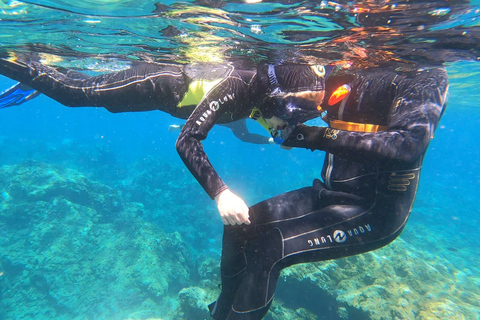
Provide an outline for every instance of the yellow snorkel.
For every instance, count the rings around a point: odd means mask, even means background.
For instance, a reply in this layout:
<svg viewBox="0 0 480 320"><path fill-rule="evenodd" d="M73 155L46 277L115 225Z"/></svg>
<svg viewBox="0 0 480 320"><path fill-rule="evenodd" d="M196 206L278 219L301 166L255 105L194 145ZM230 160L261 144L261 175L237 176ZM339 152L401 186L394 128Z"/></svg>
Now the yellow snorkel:
<svg viewBox="0 0 480 320"><path fill-rule="evenodd" d="M257 107L253 108L249 116L249 118L250 118L256 121L274 138L278 136L278 131L269 125L265 119L262 113Z"/></svg>

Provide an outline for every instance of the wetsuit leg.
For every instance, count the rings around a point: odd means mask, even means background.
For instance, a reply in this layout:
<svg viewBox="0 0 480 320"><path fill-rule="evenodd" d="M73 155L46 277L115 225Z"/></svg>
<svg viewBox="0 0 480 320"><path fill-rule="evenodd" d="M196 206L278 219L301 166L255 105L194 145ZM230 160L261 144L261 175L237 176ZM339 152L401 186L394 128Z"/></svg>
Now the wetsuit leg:
<svg viewBox="0 0 480 320"><path fill-rule="evenodd" d="M228 316L215 319L240 320L254 320L263 318L271 304L278 278L282 269L294 264L332 259L362 253L384 246L398 236L406 223L409 210L399 212L395 209L401 208L395 200L395 196L381 196L373 202L367 201L355 195L327 190L323 188L303 188L267 200L252 207L250 213L256 223L253 235L247 242L245 249L246 268Z"/></svg>
<svg viewBox="0 0 480 320"><path fill-rule="evenodd" d="M239 286L243 278L246 266L245 250L245 246L247 242L247 236L251 233L252 229L247 226L225 226L224 231L222 247L221 270L221 279L222 291L217 301L208 306L211 314L214 319L225 319L229 312Z"/></svg>
<svg viewBox="0 0 480 320"><path fill-rule="evenodd" d="M0 58L0 73L35 89L55 100L67 106L74 107L84 106L103 107L112 112L126 112L156 110L161 110L169 113L173 112L186 91L188 86L188 80L182 70L181 66L165 64L143 63L137 63L129 69L97 76L82 75L78 73L50 67L26 56L13 60Z"/></svg>
<svg viewBox="0 0 480 320"><path fill-rule="evenodd" d="M247 265L246 255L245 250L254 253L256 249L254 244L258 244L262 242L263 238L255 238L264 231L268 231L268 222L275 218L269 215L256 214L257 211L264 212L276 212L278 217L279 215L288 216L289 212L293 212L287 205L298 205L302 211L311 211L312 203L307 200L313 197L311 188L305 188L290 193L269 199L250 209L250 219L253 223L248 226L244 225L240 226L225 226L224 230L221 265L222 287L222 291L217 301L209 306L212 317L219 320L226 319L231 310L233 301L235 297L239 287L243 280ZM255 280L244 280L248 283ZM258 257L261 263L262 257ZM270 234L264 237L269 238ZM248 249L245 247L248 243ZM248 267L254 267L252 264Z"/></svg>
<svg viewBox="0 0 480 320"><path fill-rule="evenodd" d="M235 297L244 297L253 294L249 299L255 301L263 301L265 290L252 290L248 293L236 294L240 290L245 293L249 288L258 289L255 283L261 281L262 275L247 269L264 268L256 264L268 265L281 254L281 250L277 250L274 246L267 256L263 251L265 241L276 243L281 241L277 230L270 228L269 222L275 220L274 215L268 215L256 214L256 212L276 212L275 217L294 217L295 213L290 206L295 206L301 211L311 211L313 203L308 200L314 198L312 188L305 188L296 191L269 199L250 209L251 225L247 226L226 226L224 230L223 246L221 266L222 280L222 292L216 303L211 305L210 311L214 319L223 320L235 317L235 312L231 308ZM262 315L266 313L270 304L261 303L259 309L254 313ZM255 261L255 264L247 264L246 254L250 256L249 261ZM244 317L253 316L251 312ZM247 271L249 276L244 277ZM243 315L239 315L242 320Z"/></svg>

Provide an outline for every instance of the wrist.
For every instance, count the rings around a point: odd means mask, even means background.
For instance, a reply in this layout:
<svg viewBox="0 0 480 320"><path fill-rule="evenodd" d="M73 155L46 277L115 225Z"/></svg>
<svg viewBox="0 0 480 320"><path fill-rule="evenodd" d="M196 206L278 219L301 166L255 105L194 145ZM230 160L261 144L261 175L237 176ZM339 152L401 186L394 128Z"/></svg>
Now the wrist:
<svg viewBox="0 0 480 320"><path fill-rule="evenodd" d="M218 203L220 197L228 191L229 191L228 187L224 188L226 189L223 189L214 196L214 200Z"/></svg>

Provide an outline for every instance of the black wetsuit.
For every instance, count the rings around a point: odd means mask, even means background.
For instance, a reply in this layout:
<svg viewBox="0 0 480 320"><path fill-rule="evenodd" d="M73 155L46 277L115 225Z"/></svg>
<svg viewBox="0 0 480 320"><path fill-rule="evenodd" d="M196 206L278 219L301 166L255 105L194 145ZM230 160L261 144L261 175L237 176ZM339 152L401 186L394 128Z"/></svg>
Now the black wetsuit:
<svg viewBox="0 0 480 320"><path fill-rule="evenodd" d="M295 264L344 257L369 251L384 246L396 238L403 230L411 210L417 189L423 157L444 109L448 85L446 71L440 68L430 68L403 73L370 69L346 76L331 76L327 81L327 97L331 96L337 87L348 84L351 90L347 98L331 106L326 102L321 106L328 111L327 121L331 127L321 128L298 125L283 145L323 150L327 152L322 174L322 181L315 179L312 186L279 195L251 207L249 212L252 225L226 226L224 230L221 267L222 291L218 301L210 306L214 319L262 319L270 306L281 269ZM198 153L194 163L206 161Z"/></svg>
<svg viewBox="0 0 480 320"><path fill-rule="evenodd" d="M32 88L69 107L103 107L114 113L160 110L180 119L187 119L204 96L209 96L209 90L234 75L249 81L256 71L243 70L238 72L233 66L213 65L187 65L144 62L133 62L131 68L117 72L93 76L71 70L50 67L41 63L41 56L35 53L11 57L6 57L12 53L2 53L0 59L0 74L6 76ZM269 137L249 132L245 122L249 114L245 109L240 112L229 112L224 114L218 119L218 123L228 127L242 141L259 144L269 143Z"/></svg>

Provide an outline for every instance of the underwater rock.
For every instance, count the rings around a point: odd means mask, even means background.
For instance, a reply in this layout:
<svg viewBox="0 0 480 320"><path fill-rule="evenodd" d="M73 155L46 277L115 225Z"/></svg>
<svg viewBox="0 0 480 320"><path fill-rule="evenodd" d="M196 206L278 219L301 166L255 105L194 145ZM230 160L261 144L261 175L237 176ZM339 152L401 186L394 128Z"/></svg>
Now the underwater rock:
<svg viewBox="0 0 480 320"><path fill-rule="evenodd" d="M417 249L400 238L384 248L371 252L346 258L318 263L299 265L284 270L279 283L276 296L284 306L292 308L286 301L292 302L291 297L296 294L303 298L294 300L294 306L302 306L318 315L331 314L327 319L410 320L476 319L480 317L479 301L480 295L480 286L471 285L480 279L471 279L459 281L459 276L466 271L456 269L452 263L433 254ZM330 308L324 306L326 301L331 301ZM308 302L313 298L317 305Z"/></svg>
<svg viewBox="0 0 480 320"><path fill-rule="evenodd" d="M214 258L209 256L205 257L202 257L201 261L197 269L198 275L199 280L205 283L210 283L214 286L220 283L220 254Z"/></svg>
<svg viewBox="0 0 480 320"><path fill-rule="evenodd" d="M145 210L142 204L123 201L122 195L112 188L88 179L77 171L36 162L30 162L12 166L0 166L0 319L25 319L126 318L136 310L149 309L149 318L163 318L169 314L165 310L177 311L171 305L169 297L176 297L181 289L189 285L190 265L187 258L189 253L179 232L167 234L158 226L142 219Z"/></svg>
<svg viewBox="0 0 480 320"><path fill-rule="evenodd" d="M209 319L211 318L208 311L208 304L212 302L213 300L205 290L201 288L197 287L185 288L179 292L179 300L181 309L181 313L179 314L178 319L188 320L192 319L196 319L200 320L205 319Z"/></svg>
<svg viewBox="0 0 480 320"><path fill-rule="evenodd" d="M212 222L217 218L215 208L209 211L199 199L195 182L183 177L178 166L148 163L137 165L119 190L92 180L75 170L37 162L0 166L0 319L80 319L91 318L189 320L209 319L207 305L216 299L220 291L219 267L221 243L221 224L217 228ZM381 320L411 320L480 319L480 279L474 265L469 268L451 263L434 252L426 252L420 244L413 246L401 238L384 248L357 256L318 263L298 265L284 270L279 281L275 300L265 320ZM417 225L409 225L414 234L422 234L422 230L414 230ZM460 254L460 249L449 254Z"/></svg>
<svg viewBox="0 0 480 320"><path fill-rule="evenodd" d="M265 318L265 320L285 320L289 319L302 320L315 320L322 319L312 312L303 308L293 309L286 307L280 302L277 301L277 303L274 303L270 309L269 312ZM334 319L326 318L325 319L332 320Z"/></svg>
<svg viewBox="0 0 480 320"><path fill-rule="evenodd" d="M31 161L20 164L11 166L3 166L0 170L0 187L5 201L5 205L10 206L17 207L18 215L14 215L16 221L11 221L19 227L26 226L30 223L25 213L34 211L34 207L27 205L32 203L43 202L61 201L86 206L95 210L99 213L99 220L105 222L110 221L115 218L117 213L122 210L122 201L119 192L107 186L89 180L78 172L74 170L45 164L40 162ZM34 218L35 214L31 214L29 218Z"/></svg>

